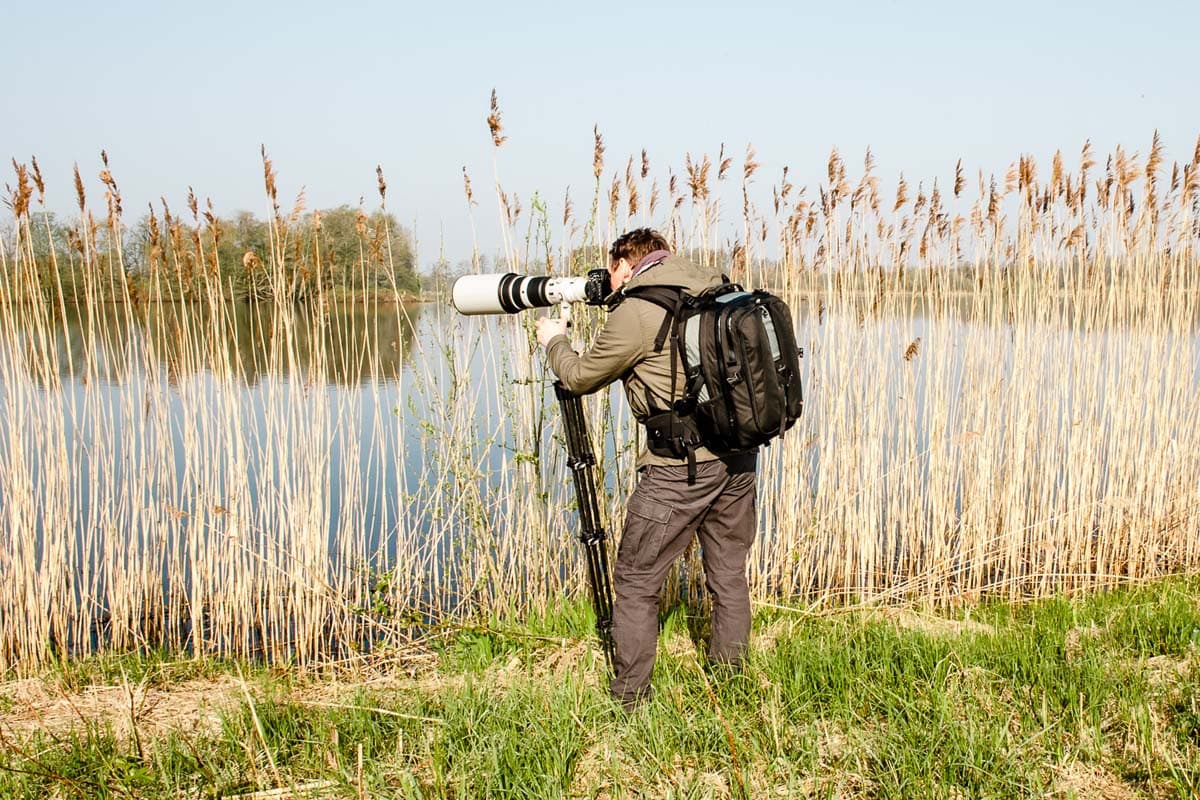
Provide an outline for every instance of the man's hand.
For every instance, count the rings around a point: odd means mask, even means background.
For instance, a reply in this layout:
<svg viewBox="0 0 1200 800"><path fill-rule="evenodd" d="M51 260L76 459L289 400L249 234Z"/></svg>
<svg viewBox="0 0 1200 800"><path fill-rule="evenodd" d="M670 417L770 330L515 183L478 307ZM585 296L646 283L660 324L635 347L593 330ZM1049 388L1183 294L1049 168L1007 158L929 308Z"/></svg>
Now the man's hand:
<svg viewBox="0 0 1200 800"><path fill-rule="evenodd" d="M566 335L568 322L567 318L542 317L535 320L536 333L536 337L539 344L543 347L547 347L550 341L558 335Z"/></svg>

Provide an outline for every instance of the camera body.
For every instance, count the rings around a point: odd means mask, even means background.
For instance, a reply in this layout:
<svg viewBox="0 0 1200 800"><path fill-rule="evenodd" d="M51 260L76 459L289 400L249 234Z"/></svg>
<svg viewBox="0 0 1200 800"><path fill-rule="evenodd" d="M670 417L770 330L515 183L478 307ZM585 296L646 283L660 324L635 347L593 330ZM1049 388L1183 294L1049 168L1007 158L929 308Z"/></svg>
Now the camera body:
<svg viewBox="0 0 1200 800"><path fill-rule="evenodd" d="M611 293L609 272L604 267L588 270L585 280L585 304L597 306L604 305Z"/></svg>
<svg viewBox="0 0 1200 800"><path fill-rule="evenodd" d="M609 295L609 278L607 270L599 268L588 271L586 277L562 277L526 276L515 273L491 274L463 276L456 280L452 288L452 302L456 310L465 315L515 313L532 308L547 307L563 303L581 302L597 306L603 305Z"/></svg>

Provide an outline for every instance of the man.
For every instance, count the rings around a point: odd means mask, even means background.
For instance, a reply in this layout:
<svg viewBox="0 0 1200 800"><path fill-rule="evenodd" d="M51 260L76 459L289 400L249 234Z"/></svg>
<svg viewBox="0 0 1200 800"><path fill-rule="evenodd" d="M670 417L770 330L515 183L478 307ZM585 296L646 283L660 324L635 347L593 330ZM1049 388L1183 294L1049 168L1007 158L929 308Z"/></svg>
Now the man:
<svg viewBox="0 0 1200 800"><path fill-rule="evenodd" d="M756 452L720 457L701 446L694 451L694 480L690 478L687 460L643 451L638 458L639 481L629 501L615 566L613 632L615 648L614 676L610 688L613 697L628 709L649 697L658 633L658 595L670 566L685 550L695 532L701 541L706 585L712 597L713 613L709 659L716 663L739 664L748 644L751 616L745 562L756 528ZM668 410L682 392L682 369L672 382L672 348L667 344L656 350L655 343L664 321L664 309L648 300L630 296L614 307L589 349L581 355L574 352L567 337L565 320L548 318L537 319L537 340L545 348L549 365L569 391L585 395L621 378L632 412L641 422L654 413ZM643 286L681 286L693 295L723 282L721 273L672 254L666 240L656 231L642 228L627 232L612 244L608 269L612 291Z"/></svg>

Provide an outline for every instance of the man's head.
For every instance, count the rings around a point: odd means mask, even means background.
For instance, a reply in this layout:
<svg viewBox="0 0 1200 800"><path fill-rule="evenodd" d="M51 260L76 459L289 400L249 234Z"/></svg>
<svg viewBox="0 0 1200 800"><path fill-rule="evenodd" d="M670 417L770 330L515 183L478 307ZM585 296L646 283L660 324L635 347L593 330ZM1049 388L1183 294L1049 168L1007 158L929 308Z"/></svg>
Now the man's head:
<svg viewBox="0 0 1200 800"><path fill-rule="evenodd" d="M659 250L670 251L670 246L664 237L655 230L648 228L640 228L626 232L615 240L610 249L610 263L608 268L611 289L615 291L627 282L640 262L648 255Z"/></svg>

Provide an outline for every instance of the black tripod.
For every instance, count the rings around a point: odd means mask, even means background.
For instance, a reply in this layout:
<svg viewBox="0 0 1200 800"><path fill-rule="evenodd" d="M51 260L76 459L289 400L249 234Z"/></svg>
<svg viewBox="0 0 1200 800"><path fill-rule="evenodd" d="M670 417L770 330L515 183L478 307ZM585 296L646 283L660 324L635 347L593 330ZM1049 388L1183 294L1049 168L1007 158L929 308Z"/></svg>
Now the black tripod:
<svg viewBox="0 0 1200 800"><path fill-rule="evenodd" d="M568 463L573 475L578 504L581 530L578 537L583 546L592 602L596 617L597 632L611 673L613 669L614 647L612 636L612 615L613 603L607 551L607 534L601 524L594 471L595 459L589 440L580 396L571 393L559 382L555 382L555 391L562 411L567 441Z"/></svg>

